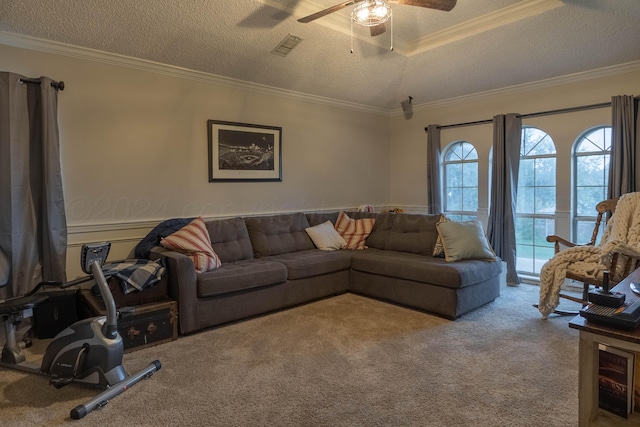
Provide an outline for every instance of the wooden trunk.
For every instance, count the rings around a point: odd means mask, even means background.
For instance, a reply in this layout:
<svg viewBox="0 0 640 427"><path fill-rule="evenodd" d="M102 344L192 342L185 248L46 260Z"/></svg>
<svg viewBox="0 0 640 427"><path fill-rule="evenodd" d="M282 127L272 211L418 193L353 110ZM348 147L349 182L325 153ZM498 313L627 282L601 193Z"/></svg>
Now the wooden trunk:
<svg viewBox="0 0 640 427"><path fill-rule="evenodd" d="M176 301L169 300L150 303L131 307L136 311L132 313L119 313L122 307L118 307L119 314L118 323L118 331L122 338L125 350L127 352L167 342L178 338L178 313ZM102 299L93 295L90 290L81 290L80 297L86 317L106 315L106 310Z"/></svg>

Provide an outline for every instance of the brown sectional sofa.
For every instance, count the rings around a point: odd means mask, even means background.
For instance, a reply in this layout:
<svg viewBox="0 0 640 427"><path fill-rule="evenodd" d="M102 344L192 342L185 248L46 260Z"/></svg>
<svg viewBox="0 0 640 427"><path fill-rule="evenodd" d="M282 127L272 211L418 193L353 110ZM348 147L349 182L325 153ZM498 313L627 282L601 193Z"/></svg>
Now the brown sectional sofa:
<svg viewBox="0 0 640 427"><path fill-rule="evenodd" d="M170 295L178 301L180 332L184 334L346 292L352 292L423 310L452 320L499 297L501 263L482 260L446 261L442 258L432 256L437 234L436 224L440 215L385 214L353 212L347 214L352 218L372 217L376 219L375 225L367 240L368 249L327 251L318 250L304 229L330 220L335 224L339 212L329 213L299 213L214 220L206 222L213 248L223 264L220 268L197 274L193 262L186 255L157 246L152 249L150 258L165 257L169 279Z"/></svg>

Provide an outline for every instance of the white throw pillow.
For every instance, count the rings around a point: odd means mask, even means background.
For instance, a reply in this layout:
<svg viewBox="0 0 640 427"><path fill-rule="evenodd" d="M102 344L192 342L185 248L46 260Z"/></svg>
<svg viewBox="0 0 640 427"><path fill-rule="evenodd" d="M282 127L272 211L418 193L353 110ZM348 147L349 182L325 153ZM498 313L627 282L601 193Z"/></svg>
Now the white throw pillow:
<svg viewBox="0 0 640 427"><path fill-rule="evenodd" d="M328 220L324 223L311 227L305 229L308 234L318 249L325 250L334 250L346 248L346 242L342 236L335 229L331 221Z"/></svg>

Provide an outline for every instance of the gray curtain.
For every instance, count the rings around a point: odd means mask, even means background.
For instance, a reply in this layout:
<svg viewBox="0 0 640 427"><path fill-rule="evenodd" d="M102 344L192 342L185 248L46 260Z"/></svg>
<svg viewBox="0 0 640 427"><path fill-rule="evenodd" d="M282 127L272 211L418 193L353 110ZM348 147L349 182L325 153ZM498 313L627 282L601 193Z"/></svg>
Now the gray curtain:
<svg viewBox="0 0 640 427"><path fill-rule="evenodd" d="M493 150L493 161L492 165L490 207L487 233L489 241L497 255L507 263L507 283L514 285L520 284L520 280L516 272L516 249L515 226L517 189L522 127L521 119L518 114L496 115L493 120L494 131Z"/></svg>
<svg viewBox="0 0 640 427"><path fill-rule="evenodd" d="M442 195L440 173L440 125L429 125L427 128L427 177L428 214L438 214L443 212Z"/></svg>
<svg viewBox="0 0 640 427"><path fill-rule="evenodd" d="M640 127L638 123L640 119L640 112L638 106L638 100L631 96L613 96L612 101L612 134L608 189L608 198L617 198L624 194L640 190L640 177L636 173L636 165L640 160L640 150L637 145L640 138Z"/></svg>
<svg viewBox="0 0 640 427"><path fill-rule="evenodd" d="M5 279L4 287L0 287L0 299L24 294L42 280L65 281L67 230L63 195L57 115L57 87L52 86L53 81L49 78L29 79L14 73L0 72L0 270L0 279Z"/></svg>

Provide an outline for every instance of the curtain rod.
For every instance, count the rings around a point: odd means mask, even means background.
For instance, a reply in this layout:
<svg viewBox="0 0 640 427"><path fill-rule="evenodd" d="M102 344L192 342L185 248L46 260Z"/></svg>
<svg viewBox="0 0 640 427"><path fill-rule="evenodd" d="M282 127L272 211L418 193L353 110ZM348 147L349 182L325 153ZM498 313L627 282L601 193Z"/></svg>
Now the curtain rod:
<svg viewBox="0 0 640 427"><path fill-rule="evenodd" d="M522 118L536 117L548 115L567 113L580 111L610 107L613 104L610 102L604 102L606 103L593 104L575 107L571 107L562 109L552 110L534 113L525 114L521 115L516 116ZM488 124L493 122L493 119L486 119L477 121L461 123L446 125L438 126L439 129L444 129L449 128L469 126L483 124ZM427 131L427 127L425 127L425 132Z"/></svg>
<svg viewBox="0 0 640 427"><path fill-rule="evenodd" d="M41 80L36 78L20 78L19 81L20 83L35 84L41 84ZM65 83L63 81L57 82L52 80L51 85L52 87L57 90L63 91L65 87Z"/></svg>

